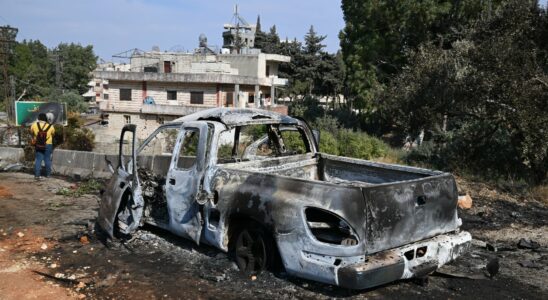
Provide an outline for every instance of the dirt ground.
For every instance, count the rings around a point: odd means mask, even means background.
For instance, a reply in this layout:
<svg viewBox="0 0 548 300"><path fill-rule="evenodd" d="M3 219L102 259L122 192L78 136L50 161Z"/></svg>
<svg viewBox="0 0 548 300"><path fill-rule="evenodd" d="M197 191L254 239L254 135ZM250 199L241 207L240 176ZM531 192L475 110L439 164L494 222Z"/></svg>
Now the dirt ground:
<svg viewBox="0 0 548 300"><path fill-rule="evenodd" d="M548 210L545 201L537 201L526 196L506 193L484 184L476 184L459 180L460 191L469 193L474 202L470 210L459 210L459 215L463 220L463 229L471 232L475 240L471 252L423 280L400 281L370 290L353 291L291 277L284 273L264 272L255 278L241 275L226 254L208 246L199 246L164 231L146 227L137 232L127 243L111 242L104 244L97 239L93 230L99 202L99 195L85 195L76 199L56 194L61 189L70 189L79 185L60 178L53 178L39 182L34 181L32 175L24 173L0 173L0 299L205 299L276 298L317 299L340 298L362 299L373 298L419 298L423 299L456 298L523 299L548 299ZM490 279L484 267L496 259L500 262L500 271Z"/></svg>

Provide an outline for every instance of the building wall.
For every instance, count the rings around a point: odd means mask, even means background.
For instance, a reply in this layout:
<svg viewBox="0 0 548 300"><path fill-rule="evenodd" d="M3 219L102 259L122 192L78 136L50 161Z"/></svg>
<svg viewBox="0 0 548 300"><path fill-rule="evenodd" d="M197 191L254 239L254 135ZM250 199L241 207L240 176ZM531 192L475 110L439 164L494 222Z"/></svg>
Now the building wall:
<svg viewBox="0 0 548 300"><path fill-rule="evenodd" d="M190 103L191 92L195 91L204 93L203 104L204 107L217 107L217 84L203 84L167 83L147 82L145 92L143 83L127 82L118 82L110 80L109 85L109 100L104 108L111 110L138 112L143 105L143 101L147 95L154 99L155 104L168 105L199 105ZM132 101L120 100L120 89L125 89L127 88L131 89ZM167 91L177 91L177 100L167 100Z"/></svg>
<svg viewBox="0 0 548 300"><path fill-rule="evenodd" d="M226 55L219 55L219 59L225 62L229 62L232 67L238 70L238 74L243 76L258 77L265 77L264 70L261 74L260 70L264 68L263 64L260 60L260 55L238 55L228 54Z"/></svg>
<svg viewBox="0 0 548 300"><path fill-rule="evenodd" d="M96 135L94 151L104 153L114 154L118 152L118 143L121 131L124 125L128 124L125 117L129 117L130 123L137 125L137 133L138 145L143 141L162 124L174 120L180 116L161 116L132 113L109 113L108 126L93 129Z"/></svg>

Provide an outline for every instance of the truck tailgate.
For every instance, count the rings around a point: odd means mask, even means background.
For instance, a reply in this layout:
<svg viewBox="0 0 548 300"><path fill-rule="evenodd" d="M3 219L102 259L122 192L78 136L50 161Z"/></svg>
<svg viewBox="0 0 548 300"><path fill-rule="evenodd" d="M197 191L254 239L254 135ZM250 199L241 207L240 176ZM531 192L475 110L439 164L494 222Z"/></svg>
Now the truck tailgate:
<svg viewBox="0 0 548 300"><path fill-rule="evenodd" d="M458 196L456 184L453 177L449 174L440 175L413 180L367 187L362 189L366 205L366 252L371 253L399 246L424 239L443 233L455 230L460 226L456 209Z"/></svg>

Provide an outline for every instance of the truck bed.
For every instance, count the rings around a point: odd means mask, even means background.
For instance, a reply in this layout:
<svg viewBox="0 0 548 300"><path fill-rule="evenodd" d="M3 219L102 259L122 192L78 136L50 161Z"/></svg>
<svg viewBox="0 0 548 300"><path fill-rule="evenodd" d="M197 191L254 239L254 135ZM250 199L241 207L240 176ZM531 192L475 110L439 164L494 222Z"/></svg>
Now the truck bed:
<svg viewBox="0 0 548 300"><path fill-rule="evenodd" d="M226 164L221 167L231 173L236 173L243 179L258 173L268 174L269 180L282 189L290 181L299 181L299 185L309 187L308 190L320 189L329 191L329 186L338 186L337 190L344 188L338 194L346 205L353 205L347 201L357 201L349 196L358 188L361 192L365 210L357 213L365 215L366 224L353 224L363 230L363 236L366 240L366 252L371 253L400 246L457 230L460 225L456 210L457 190L454 178L448 173L417 168L377 163L356 159L327 155L322 153L315 156L308 154Z"/></svg>
<svg viewBox="0 0 548 300"><path fill-rule="evenodd" d="M433 171L417 168L386 164L381 164L368 161L324 154L323 153L315 156L308 154L298 155L261 160L224 164L223 167L231 169L238 169L256 172L293 177L302 179L327 182L344 185L361 186L370 186L372 185L405 181L443 174L442 172Z"/></svg>

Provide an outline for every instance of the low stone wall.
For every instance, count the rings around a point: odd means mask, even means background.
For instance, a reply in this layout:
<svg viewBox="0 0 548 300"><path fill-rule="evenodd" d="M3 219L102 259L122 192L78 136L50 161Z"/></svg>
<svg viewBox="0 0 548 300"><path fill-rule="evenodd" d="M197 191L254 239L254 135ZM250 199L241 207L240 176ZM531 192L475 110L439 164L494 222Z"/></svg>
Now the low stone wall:
<svg viewBox="0 0 548 300"><path fill-rule="evenodd" d="M112 175L105 160L105 155L115 166L117 163L117 155L107 155L101 153L56 149L53 153L52 162L52 168L53 174L60 175L69 176L76 179L80 179L92 177L97 178L108 178ZM17 162L24 163L24 152L22 148L0 147L0 161L15 163Z"/></svg>
<svg viewBox="0 0 548 300"><path fill-rule="evenodd" d="M109 170L105 160L105 156L115 165L117 161L117 155L106 155L102 153L79 151L57 149L53 153L52 163L53 165L53 173L77 178L77 179L90 177L99 178L109 178L112 174Z"/></svg>
<svg viewBox="0 0 548 300"><path fill-rule="evenodd" d="M11 163L21 162L24 158L24 152L22 148L6 147L0 147L0 161L3 161Z"/></svg>

